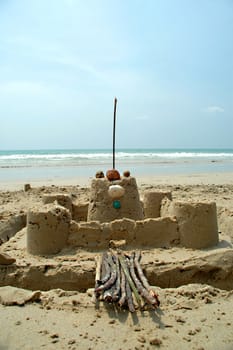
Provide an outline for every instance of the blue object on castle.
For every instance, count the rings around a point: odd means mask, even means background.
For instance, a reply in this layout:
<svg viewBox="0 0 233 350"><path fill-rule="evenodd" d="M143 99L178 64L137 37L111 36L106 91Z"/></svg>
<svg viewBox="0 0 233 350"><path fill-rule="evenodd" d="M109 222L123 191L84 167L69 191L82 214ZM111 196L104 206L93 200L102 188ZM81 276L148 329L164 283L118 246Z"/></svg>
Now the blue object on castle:
<svg viewBox="0 0 233 350"><path fill-rule="evenodd" d="M121 202L118 200L114 200L113 203L113 207L116 209L120 209L121 207Z"/></svg>

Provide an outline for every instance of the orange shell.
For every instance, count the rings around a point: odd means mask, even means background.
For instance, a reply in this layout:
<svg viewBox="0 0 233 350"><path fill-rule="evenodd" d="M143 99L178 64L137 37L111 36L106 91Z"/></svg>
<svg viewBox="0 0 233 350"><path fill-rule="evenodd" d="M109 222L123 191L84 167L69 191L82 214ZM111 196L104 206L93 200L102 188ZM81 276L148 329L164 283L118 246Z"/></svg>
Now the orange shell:
<svg viewBox="0 0 233 350"><path fill-rule="evenodd" d="M123 176L126 177L130 177L130 171L126 170L125 172L124 170Z"/></svg>
<svg viewBox="0 0 233 350"><path fill-rule="evenodd" d="M112 170L109 170L106 172L106 176L109 181L121 180L120 179L120 173L115 169L110 169Z"/></svg>

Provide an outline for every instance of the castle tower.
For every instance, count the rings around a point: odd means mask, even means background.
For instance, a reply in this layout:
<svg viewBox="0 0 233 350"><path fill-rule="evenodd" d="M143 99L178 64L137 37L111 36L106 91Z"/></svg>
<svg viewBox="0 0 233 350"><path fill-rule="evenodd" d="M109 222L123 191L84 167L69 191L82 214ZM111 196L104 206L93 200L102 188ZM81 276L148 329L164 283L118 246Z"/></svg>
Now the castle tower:
<svg viewBox="0 0 233 350"><path fill-rule="evenodd" d="M129 218L135 220L140 220L144 219L143 211L143 207L141 202L139 196L136 180L134 177L124 177L119 180L110 181L106 178L96 178L92 180L91 186L90 201L88 209L88 214L87 221L93 221L108 222L112 221L116 219Z"/></svg>

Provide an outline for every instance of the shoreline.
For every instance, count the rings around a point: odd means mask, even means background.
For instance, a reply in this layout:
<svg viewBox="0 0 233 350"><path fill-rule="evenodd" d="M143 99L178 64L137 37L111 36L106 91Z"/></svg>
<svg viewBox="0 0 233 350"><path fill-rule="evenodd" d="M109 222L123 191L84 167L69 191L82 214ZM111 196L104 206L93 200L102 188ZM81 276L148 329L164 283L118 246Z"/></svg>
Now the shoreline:
<svg viewBox="0 0 233 350"><path fill-rule="evenodd" d="M135 176L137 183L139 187L143 185L150 185L154 186L159 185L222 185L226 184L233 185L233 172L221 172L217 173L204 173L182 174L150 175L152 174ZM89 187L94 176L90 177L83 176L73 177L66 177L60 178L52 177L45 179L40 179L34 178L27 181L11 179L2 181L0 183L0 191L10 191L23 190L24 184L29 183L31 187L54 186L72 186Z"/></svg>

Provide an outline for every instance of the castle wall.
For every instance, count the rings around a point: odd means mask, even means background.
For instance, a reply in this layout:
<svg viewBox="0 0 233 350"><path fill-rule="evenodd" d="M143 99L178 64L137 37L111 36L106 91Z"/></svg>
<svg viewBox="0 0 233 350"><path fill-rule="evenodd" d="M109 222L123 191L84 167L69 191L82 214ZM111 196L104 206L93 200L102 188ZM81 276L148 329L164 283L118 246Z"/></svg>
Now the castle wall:
<svg viewBox="0 0 233 350"><path fill-rule="evenodd" d="M177 221L173 218L159 218L155 219L148 219L140 221L135 221L128 219L123 219L115 220L110 223L89 222L85 223L73 223L72 225L70 234L68 238L68 244L71 245L91 249L91 248L100 249L108 249L110 240L125 240L125 246L142 247L169 247L175 245L179 242L179 235Z"/></svg>
<svg viewBox="0 0 233 350"><path fill-rule="evenodd" d="M27 220L27 250L33 254L55 254L67 246L81 247L92 250L107 249L112 241L117 242L122 241L124 246L137 248L146 247L168 247L180 245L187 248L200 249L218 244L218 234L216 204L203 202L183 202L171 200L171 193L152 191L145 194L144 210L146 214L157 216L144 219L142 203L140 201L135 178L125 178L113 182L124 188L124 195L120 198L121 208L115 209L112 204L113 201L109 195L108 190L112 183L102 178L92 180L91 194L87 213L87 203L72 203L70 195L45 195L43 202L54 202L46 205L40 209L28 211ZM57 201L63 204L63 206L56 205Z"/></svg>
<svg viewBox="0 0 233 350"><path fill-rule="evenodd" d="M135 234L135 238L134 243L136 246L159 247L170 247L179 244L180 239L179 235L178 224L174 217L160 217L158 218L150 219L146 219L141 221L137 221L136 225Z"/></svg>

